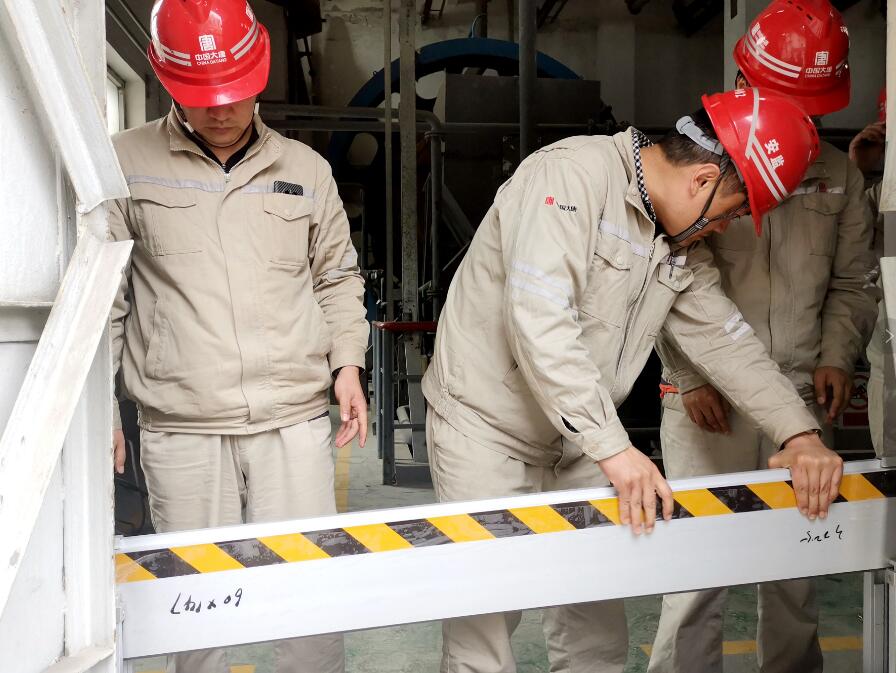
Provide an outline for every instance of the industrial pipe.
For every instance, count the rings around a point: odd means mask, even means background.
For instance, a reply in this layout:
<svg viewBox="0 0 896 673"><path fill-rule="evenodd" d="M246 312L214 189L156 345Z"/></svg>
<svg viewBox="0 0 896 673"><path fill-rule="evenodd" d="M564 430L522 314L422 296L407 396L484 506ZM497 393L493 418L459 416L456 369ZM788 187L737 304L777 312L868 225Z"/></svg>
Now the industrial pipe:
<svg viewBox="0 0 896 673"><path fill-rule="evenodd" d="M386 316L387 320L394 320L394 244L393 199L392 186L393 182L392 111L392 77L391 66L392 56L391 52L392 36L391 24L392 0L384 0L384 13L383 17L384 31L384 78L385 86L384 109L385 135L385 208L386 250L385 290Z"/></svg>
<svg viewBox="0 0 896 673"><path fill-rule="evenodd" d="M519 0L519 76L518 83L519 105L520 139L520 159L521 163L535 148L535 139L533 123L534 100L535 94L535 81L537 76L536 55L536 36L537 32L535 0Z"/></svg>

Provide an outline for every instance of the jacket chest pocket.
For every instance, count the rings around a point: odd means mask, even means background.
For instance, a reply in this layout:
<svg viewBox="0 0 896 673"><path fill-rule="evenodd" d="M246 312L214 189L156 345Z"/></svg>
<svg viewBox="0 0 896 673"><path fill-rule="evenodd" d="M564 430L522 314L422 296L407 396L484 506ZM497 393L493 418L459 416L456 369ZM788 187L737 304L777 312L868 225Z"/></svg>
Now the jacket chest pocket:
<svg viewBox="0 0 896 673"><path fill-rule="evenodd" d="M809 239L809 249L813 255L833 257L836 251L838 219L848 200L847 194L817 193L805 195L801 197L804 210L802 215L804 228Z"/></svg>
<svg viewBox="0 0 896 673"><path fill-rule="evenodd" d="M202 234L195 195L185 190L139 184L133 184L130 189L136 216L137 226L145 246L151 256L162 256L202 252Z"/></svg>
<svg viewBox="0 0 896 673"><path fill-rule="evenodd" d="M608 235L599 235L588 276L588 281L580 308L582 312L601 321L620 327L624 324L626 315L630 301L629 290L632 268L632 247L624 240Z"/></svg>
<svg viewBox="0 0 896 673"><path fill-rule="evenodd" d="M308 255L309 232L313 203L312 199L289 194L277 193L264 194L263 202L269 246L269 259L272 263L299 267L306 263Z"/></svg>

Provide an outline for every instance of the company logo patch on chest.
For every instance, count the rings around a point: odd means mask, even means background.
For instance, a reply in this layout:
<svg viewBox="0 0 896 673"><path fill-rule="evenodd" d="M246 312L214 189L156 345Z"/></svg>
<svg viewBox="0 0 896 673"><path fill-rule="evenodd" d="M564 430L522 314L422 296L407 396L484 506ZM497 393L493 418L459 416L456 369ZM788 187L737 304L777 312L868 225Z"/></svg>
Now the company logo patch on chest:
<svg viewBox="0 0 896 673"><path fill-rule="evenodd" d="M553 196L546 196L544 204L548 206L554 206L564 212L577 213L577 206L573 205L563 204L557 202Z"/></svg>
<svg viewBox="0 0 896 673"><path fill-rule="evenodd" d="M804 194L844 194L845 190L843 186L837 185L832 185L824 181L805 181L790 194L793 196Z"/></svg>

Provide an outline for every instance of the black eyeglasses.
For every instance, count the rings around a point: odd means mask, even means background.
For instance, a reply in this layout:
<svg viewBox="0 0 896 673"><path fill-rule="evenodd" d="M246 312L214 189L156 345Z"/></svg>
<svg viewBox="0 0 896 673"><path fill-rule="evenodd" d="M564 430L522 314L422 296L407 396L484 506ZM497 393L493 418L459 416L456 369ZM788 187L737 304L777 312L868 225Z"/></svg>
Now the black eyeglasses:
<svg viewBox="0 0 896 673"><path fill-rule="evenodd" d="M747 216L751 214L751 210L748 201L746 201L740 206L725 213L711 218L705 218L701 215L700 219L704 221L704 227L712 223L720 221L731 220L741 217Z"/></svg>

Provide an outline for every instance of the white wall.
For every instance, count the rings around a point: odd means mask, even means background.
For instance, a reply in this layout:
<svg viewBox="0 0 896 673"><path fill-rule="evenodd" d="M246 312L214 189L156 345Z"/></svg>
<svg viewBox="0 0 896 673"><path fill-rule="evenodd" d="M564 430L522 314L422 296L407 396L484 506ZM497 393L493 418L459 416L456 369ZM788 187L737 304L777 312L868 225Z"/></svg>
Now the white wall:
<svg viewBox="0 0 896 673"><path fill-rule="evenodd" d="M4 203L4 213L0 220L0 236L4 242L0 254L0 425L0 433L5 426L31 360L47 311L14 305L52 302L63 272L62 248L63 224L67 216L60 207L60 181L56 157L47 142L35 107L6 40L0 39L0 122L0 135L5 165L16 170L4 170L0 186L0 202ZM27 672L44 670L63 653L63 621L65 602L63 586L62 483L58 470L48 489L45 503L11 595L8 608L0 617L0 660L6 669Z"/></svg>
<svg viewBox="0 0 896 673"><path fill-rule="evenodd" d="M4 241L3 262L0 266L0 302L50 302L55 295L61 275L60 261L57 255L60 219L56 196L56 160L45 140L38 116L17 68L9 46L4 40L0 40L0 89L5 93L0 98L0 120L15 120L15 123L0 123L0 145L3 149L4 163L7 167L15 166L15 170L4 170L0 186L0 202L7 204L0 220L0 240ZM47 186L52 198L23 198L23 195L33 195L36 186Z"/></svg>
<svg viewBox="0 0 896 673"><path fill-rule="evenodd" d="M57 467L51 482L18 576L10 594L8 607L0 619L0 659L3 663L3 670L18 673L39 673L55 662L64 652L65 596L62 568L63 562L63 489L61 470Z"/></svg>
<svg viewBox="0 0 896 673"><path fill-rule="evenodd" d="M112 673L115 618L112 574L111 370L108 335L104 336L77 411L60 460L55 469L4 610L0 614L0 670L39 673L60 659L93 648L109 651L111 656L87 669L92 673ZM0 225L0 323L0 434L5 429L73 250L79 219L66 171L54 147L51 128L31 91L10 47L15 34L6 7L26 7L25 3L0 6L0 91L0 132L5 170L0 185L0 200L5 206ZM101 100L105 77L103 0L46 0L42 8L59 7L78 46L80 60L94 93ZM58 418L37 418L36 423L60 423ZM16 495L0 492L0 507L4 498Z"/></svg>

